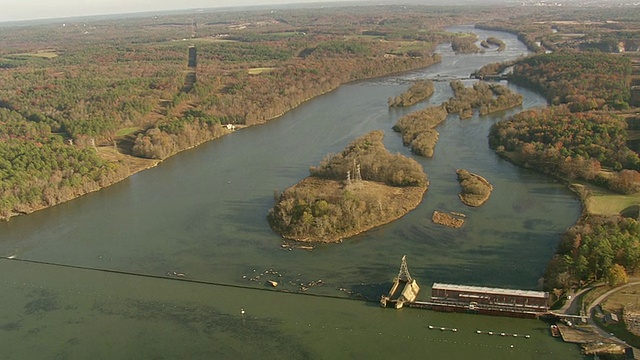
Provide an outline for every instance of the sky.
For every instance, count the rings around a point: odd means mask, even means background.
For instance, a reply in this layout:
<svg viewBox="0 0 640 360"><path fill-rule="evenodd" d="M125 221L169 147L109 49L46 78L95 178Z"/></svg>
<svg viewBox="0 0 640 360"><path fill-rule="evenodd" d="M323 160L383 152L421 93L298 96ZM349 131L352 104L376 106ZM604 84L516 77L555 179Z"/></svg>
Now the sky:
<svg viewBox="0 0 640 360"><path fill-rule="evenodd" d="M234 6L278 4L287 3L320 2L330 0L2 0L0 8L0 22L38 19L71 17L93 15L171 10L207 8Z"/></svg>

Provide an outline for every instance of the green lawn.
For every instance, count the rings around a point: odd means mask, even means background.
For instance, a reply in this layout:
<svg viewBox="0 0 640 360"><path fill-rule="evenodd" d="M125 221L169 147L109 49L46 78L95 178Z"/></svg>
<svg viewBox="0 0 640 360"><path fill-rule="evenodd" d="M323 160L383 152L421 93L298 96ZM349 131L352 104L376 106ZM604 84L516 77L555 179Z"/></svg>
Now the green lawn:
<svg viewBox="0 0 640 360"><path fill-rule="evenodd" d="M120 137L128 135L137 131L141 130L141 128L139 127L130 127L126 128L123 128L116 132L116 136Z"/></svg>
<svg viewBox="0 0 640 360"><path fill-rule="evenodd" d="M405 54L412 51L424 51L424 50L428 51L432 49L433 45L432 43L419 41L407 41L405 42L401 42L401 44L398 48L394 50L393 54Z"/></svg>
<svg viewBox="0 0 640 360"><path fill-rule="evenodd" d="M585 202L586 210L590 213L600 215L617 214L629 206L640 204L640 193L629 195L624 195L616 193L606 189L588 184L580 184L589 191L590 195Z"/></svg>

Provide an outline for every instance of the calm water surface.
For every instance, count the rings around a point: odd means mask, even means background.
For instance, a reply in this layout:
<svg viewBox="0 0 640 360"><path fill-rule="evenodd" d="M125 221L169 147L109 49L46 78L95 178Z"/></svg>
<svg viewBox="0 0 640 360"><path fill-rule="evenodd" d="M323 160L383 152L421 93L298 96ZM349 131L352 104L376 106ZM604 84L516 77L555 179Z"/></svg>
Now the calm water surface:
<svg viewBox="0 0 640 360"><path fill-rule="evenodd" d="M354 359L402 356L461 359L580 359L579 350L549 337L546 325L540 321L441 313L410 309L396 311L379 308L376 304L345 299L349 293L376 300L388 288L403 255L407 253L410 271L422 286L424 300L432 282L535 289L559 239L559 234L575 222L581 209L578 200L560 184L501 160L486 145L490 124L520 109L493 116L463 120L451 116L438 130L441 136L432 159L419 158L432 183L422 205L400 220L338 244L317 246L313 251L282 249L282 240L267 226L266 213L273 204L273 190L282 190L301 180L328 153L341 151L350 141L376 128L384 131L388 149L411 156L391 127L402 114L443 101L452 95L447 79L467 76L484 64L514 58L527 52L523 44L509 34L458 27L453 31L475 31L483 39L494 35L506 41L507 51L455 56L446 45L439 48L443 62L430 68L391 77L353 83L308 102L267 125L248 128L173 157L158 166L101 191L56 207L0 224L0 254L28 260L115 271L110 272L0 259L3 308L0 312L0 343L6 359L170 359L265 358ZM460 204L455 169L464 168L486 177L495 187L489 202L476 209ZM436 82L436 93L429 101L409 109L387 109L386 99L404 91L412 79L447 80ZM463 212L467 215L464 227L452 230L430 222L434 210ZM267 291L266 279L279 280L281 290L298 291L300 285L322 279L323 286L310 287L308 294L335 296L343 299ZM524 108L546 106L543 98L525 89L510 86L525 96ZM527 334L532 338L477 335L475 330ZM250 287L254 289L186 282L182 279ZM458 332L428 330L428 325L458 328ZM117 271L159 276L167 279L126 275ZM177 280L173 272L186 274Z"/></svg>

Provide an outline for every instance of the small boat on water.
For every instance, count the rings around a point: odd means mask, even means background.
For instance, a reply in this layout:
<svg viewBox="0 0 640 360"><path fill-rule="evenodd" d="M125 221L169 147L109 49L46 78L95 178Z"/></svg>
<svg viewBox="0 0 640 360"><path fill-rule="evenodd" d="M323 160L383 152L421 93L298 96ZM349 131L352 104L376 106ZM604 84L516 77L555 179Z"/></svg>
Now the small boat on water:
<svg viewBox="0 0 640 360"><path fill-rule="evenodd" d="M550 326L551 335L554 337L560 337L561 335L560 331L557 325L554 324Z"/></svg>

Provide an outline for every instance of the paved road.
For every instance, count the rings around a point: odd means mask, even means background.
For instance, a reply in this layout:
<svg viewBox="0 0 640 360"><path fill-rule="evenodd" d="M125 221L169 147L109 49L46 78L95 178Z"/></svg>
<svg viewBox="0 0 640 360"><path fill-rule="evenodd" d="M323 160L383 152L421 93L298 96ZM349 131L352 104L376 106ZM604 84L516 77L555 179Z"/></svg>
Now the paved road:
<svg viewBox="0 0 640 360"><path fill-rule="evenodd" d="M592 318L593 316L593 309L609 296L615 292L619 291L625 288L635 285L640 285L640 280L635 282L631 282L621 286L611 289L598 297L590 304L587 310L588 318L589 323L599 335L606 339L623 345L628 346L625 342L612 335L606 332L596 325ZM640 359L640 349L633 347L634 355L635 359Z"/></svg>
<svg viewBox="0 0 640 360"><path fill-rule="evenodd" d="M560 313L568 314L581 315L580 312L581 309L578 308L578 299L585 293L597 287L603 286L605 284L593 284L585 288L580 289L577 293L568 294L571 295L571 300L566 302L558 311Z"/></svg>

